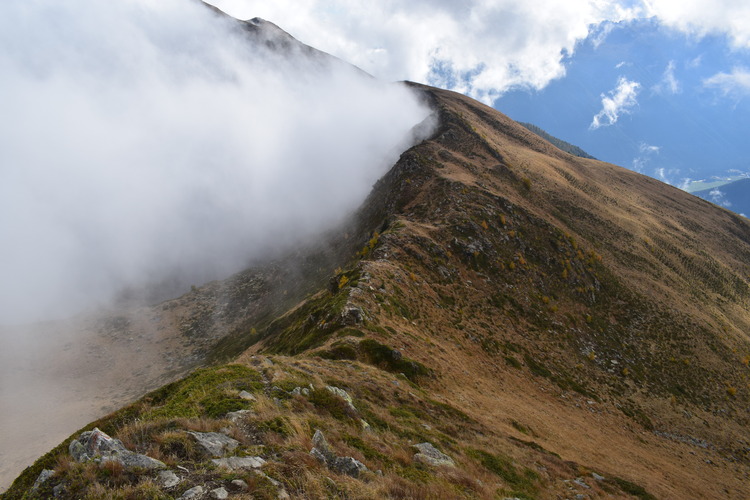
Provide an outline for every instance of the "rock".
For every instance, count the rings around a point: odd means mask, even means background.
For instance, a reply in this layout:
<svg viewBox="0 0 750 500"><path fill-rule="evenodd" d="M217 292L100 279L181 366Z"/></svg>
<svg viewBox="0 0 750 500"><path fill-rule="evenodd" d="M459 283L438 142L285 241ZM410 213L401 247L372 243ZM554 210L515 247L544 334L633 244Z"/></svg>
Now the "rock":
<svg viewBox="0 0 750 500"><path fill-rule="evenodd" d="M159 471L158 478L159 485L163 488L171 488L175 486L181 482L181 480L174 472L167 470L163 471Z"/></svg>
<svg viewBox="0 0 750 500"><path fill-rule="evenodd" d="M334 472L347 475L355 478L359 477L360 473L368 471L368 468L363 464L357 460L351 457L339 457L334 460L332 464L329 464L329 469Z"/></svg>
<svg viewBox="0 0 750 500"><path fill-rule="evenodd" d="M65 485L66 484L62 483L53 487L53 494L54 498L58 498L63 496L65 493Z"/></svg>
<svg viewBox="0 0 750 500"><path fill-rule="evenodd" d="M235 423L247 417L248 416L254 413L250 410L240 410L236 411L230 412L226 414L226 418L232 422Z"/></svg>
<svg viewBox="0 0 750 500"><path fill-rule="evenodd" d="M190 431L187 433L194 437L198 445L204 450L205 454L214 457L221 457L232 452L238 447L239 443L238 441L223 434L214 432L204 433Z"/></svg>
<svg viewBox="0 0 750 500"><path fill-rule="evenodd" d="M249 485L243 480L239 479L234 479L236 480L232 480L230 484L232 489L238 491L246 491L249 489Z"/></svg>
<svg viewBox="0 0 750 500"><path fill-rule="evenodd" d="M414 460L418 462L433 466L455 466L453 459L438 450L430 442L428 442L417 444L412 446L418 450L418 453L413 456Z"/></svg>
<svg viewBox="0 0 750 500"><path fill-rule="evenodd" d="M590 486L584 482L583 478L578 478L572 481L583 488L590 489Z"/></svg>
<svg viewBox="0 0 750 500"><path fill-rule="evenodd" d="M310 389L306 387L300 387L298 386L293 389L290 394L293 395L301 395L306 396L306 397L310 395Z"/></svg>
<svg viewBox="0 0 750 500"><path fill-rule="evenodd" d="M224 500L228 498L229 494L226 489L222 488L224 487L220 487L213 490L211 490L210 494L211 498L218 500Z"/></svg>
<svg viewBox="0 0 750 500"><path fill-rule="evenodd" d="M344 390L334 386L326 386L326 390L339 397L342 398L353 411L356 411L353 401L352 397Z"/></svg>
<svg viewBox="0 0 750 500"><path fill-rule="evenodd" d="M368 470L366 466L352 457L338 457L331 449L326 439L320 430L316 430L312 440L313 444L310 454L331 470L338 473L348 475L352 477L358 477L360 473Z"/></svg>
<svg viewBox="0 0 750 500"><path fill-rule="evenodd" d="M359 308L355 306L350 305L346 305L342 310L340 317L343 325L350 326L356 325L362 323L364 319L364 315L363 311Z"/></svg>
<svg viewBox="0 0 750 500"><path fill-rule="evenodd" d="M36 492L45 482L55 475L55 470L45 469L39 474L31 489L32 492Z"/></svg>
<svg viewBox="0 0 750 500"><path fill-rule="evenodd" d="M313 447L309 453L321 462L326 465L335 461L336 457L323 434L320 430L316 430L312 439Z"/></svg>
<svg viewBox="0 0 750 500"><path fill-rule="evenodd" d="M604 481L606 478L604 476L600 475L595 472L592 472L592 477L597 481Z"/></svg>
<svg viewBox="0 0 750 500"><path fill-rule="evenodd" d="M240 393L239 391L239 397L245 400L252 401L256 401L256 397L252 394L244 390L243 389Z"/></svg>
<svg viewBox="0 0 750 500"><path fill-rule="evenodd" d="M369 423L363 419L360 419L360 425L363 431L367 432L371 431L371 427Z"/></svg>
<svg viewBox="0 0 750 500"><path fill-rule="evenodd" d="M191 488L184 492L182 496L180 496L178 500L185 500L196 499L204 494L204 488L201 486L196 486Z"/></svg>
<svg viewBox="0 0 750 500"><path fill-rule="evenodd" d="M165 469L166 465L162 462L153 458L127 450L120 440L112 438L97 428L81 433L78 439L71 442L69 446L69 452L76 461L83 462L93 460L98 463L110 461L118 462L126 469L140 468L145 469Z"/></svg>
<svg viewBox="0 0 750 500"><path fill-rule="evenodd" d="M266 462L263 458L255 456L257 457L232 457L213 459L212 461L215 465L233 470L240 469L256 469L262 467Z"/></svg>
<svg viewBox="0 0 750 500"><path fill-rule="evenodd" d="M277 499L283 500L290 499L289 495L286 491L281 483L261 471L256 470L254 473L266 479L274 486L278 489L277 494Z"/></svg>

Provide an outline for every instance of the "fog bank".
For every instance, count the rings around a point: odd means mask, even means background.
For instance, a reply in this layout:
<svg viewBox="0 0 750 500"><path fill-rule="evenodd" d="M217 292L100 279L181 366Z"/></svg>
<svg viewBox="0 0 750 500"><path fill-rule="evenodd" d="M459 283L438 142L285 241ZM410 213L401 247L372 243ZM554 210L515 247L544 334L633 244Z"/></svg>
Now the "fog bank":
<svg viewBox="0 0 750 500"><path fill-rule="evenodd" d="M355 209L404 148L408 131L430 113L404 86L381 83L343 64L325 64L294 48L278 52L249 42L231 19L224 19L199 3L187 0L116 0L103 3L95 0L11 0L0 3L0 228L3 242L0 250L0 324L66 315L111 299L122 289L156 283L177 275L190 280L238 271L248 261L311 238Z"/></svg>

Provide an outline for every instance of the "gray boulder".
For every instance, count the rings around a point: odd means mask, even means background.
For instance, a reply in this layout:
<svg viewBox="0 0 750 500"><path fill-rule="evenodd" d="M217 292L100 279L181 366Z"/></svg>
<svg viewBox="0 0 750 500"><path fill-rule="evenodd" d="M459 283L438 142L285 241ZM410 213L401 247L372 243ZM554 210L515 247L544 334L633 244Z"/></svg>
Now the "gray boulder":
<svg viewBox="0 0 750 500"><path fill-rule="evenodd" d="M239 397L245 400L252 401L256 401L256 397L252 394L244 390L243 390L238 393Z"/></svg>
<svg viewBox="0 0 750 500"><path fill-rule="evenodd" d="M368 471L368 468L362 463L351 457L338 457L329 465L329 469L336 473L343 474L356 478L362 473Z"/></svg>
<svg viewBox="0 0 750 500"><path fill-rule="evenodd" d="M419 451L413 457L415 461L432 466L455 466L453 459L438 450L430 442L428 442L417 444L412 446Z"/></svg>
<svg viewBox="0 0 750 500"><path fill-rule="evenodd" d="M231 488L234 490L243 492L249 490L249 485L244 480L238 479L236 479L231 481Z"/></svg>
<svg viewBox="0 0 750 500"><path fill-rule="evenodd" d="M158 475L158 482L162 488L171 488L175 486L181 482L180 478L172 471L166 470L164 471L160 471Z"/></svg>
<svg viewBox="0 0 750 500"><path fill-rule="evenodd" d="M369 471L367 467L357 460L351 457L338 457L332 450L323 434L320 430L316 430L312 440L313 444L310 454L320 462L328 467L331 471L342 474L357 478L363 472Z"/></svg>
<svg viewBox="0 0 750 500"><path fill-rule="evenodd" d="M31 489L31 492L35 492L48 480L55 475L55 470L45 469L44 468L35 481Z"/></svg>
<svg viewBox="0 0 750 500"><path fill-rule="evenodd" d="M227 457L225 458L213 459L212 461L215 465L232 470L243 469L256 469L262 467L266 462L262 457Z"/></svg>
<svg viewBox="0 0 750 500"><path fill-rule="evenodd" d="M213 490L211 490L210 494L211 498L218 500L225 500L229 497L229 493L228 492L225 488L221 487L220 487Z"/></svg>
<svg viewBox="0 0 750 500"><path fill-rule="evenodd" d="M188 433L193 436L196 442L206 455L213 457L222 457L234 451L239 445L238 441L223 434L214 432L204 433L189 431Z"/></svg>
<svg viewBox="0 0 750 500"><path fill-rule="evenodd" d="M83 432L77 440L73 440L69 446L69 452L76 461L83 462L93 460L98 463L109 461L117 462L127 469L141 468L146 469L165 469L166 465L162 462L153 458L127 450L120 440L112 438L97 428L90 431Z"/></svg>
<svg viewBox="0 0 750 500"><path fill-rule="evenodd" d="M316 430L312 439L313 447L309 453L325 465L327 465L334 462L336 458L336 454L332 450L321 430Z"/></svg>
<svg viewBox="0 0 750 500"><path fill-rule="evenodd" d="M202 496L205 490L202 486L196 486L189 489L183 493L183 495L179 497L179 500L187 500L196 499Z"/></svg>

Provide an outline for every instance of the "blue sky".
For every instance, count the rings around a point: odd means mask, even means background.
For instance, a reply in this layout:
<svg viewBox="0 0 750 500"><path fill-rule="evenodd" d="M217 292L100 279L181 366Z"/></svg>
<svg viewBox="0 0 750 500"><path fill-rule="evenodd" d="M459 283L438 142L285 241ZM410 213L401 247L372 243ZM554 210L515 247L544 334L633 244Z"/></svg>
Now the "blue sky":
<svg viewBox="0 0 750 500"><path fill-rule="evenodd" d="M750 1L741 0L538 0L529 3L515 0L390 0L379 2L324 0L262 2L258 0L210 0L214 4L238 18L262 17L274 22L304 42L343 58L384 80L412 80L462 92L492 105L517 120L531 122L600 158L680 186L688 180L750 172L750 113Z"/></svg>
<svg viewBox="0 0 750 500"><path fill-rule="evenodd" d="M635 170L678 186L688 179L696 180L716 175L731 175L740 172L750 173L750 95L749 90L730 86L716 75L728 74L749 66L748 50L732 50L725 35L713 35L697 38L664 26L654 19L610 24L606 38L597 44L597 31L578 44L573 55L565 61L566 75L551 82L541 90L517 89L508 92L494 102L495 107L517 120L532 122L550 133L577 145L598 158ZM618 87L626 95L620 100L621 106L608 116L602 114L597 125L593 120L603 109L602 99L617 101Z"/></svg>

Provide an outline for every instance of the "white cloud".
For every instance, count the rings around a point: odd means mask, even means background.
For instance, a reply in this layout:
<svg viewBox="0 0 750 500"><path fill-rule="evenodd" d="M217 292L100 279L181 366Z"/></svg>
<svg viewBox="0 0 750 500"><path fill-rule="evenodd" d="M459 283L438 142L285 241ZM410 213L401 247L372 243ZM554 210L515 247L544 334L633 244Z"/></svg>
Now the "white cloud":
<svg viewBox="0 0 750 500"><path fill-rule="evenodd" d="M735 48L750 48L750 3L746 0L714 0L710 2L703 0L643 0L643 15L658 17L660 21L666 25L700 37L709 34L726 34Z"/></svg>
<svg viewBox="0 0 750 500"><path fill-rule="evenodd" d="M709 192L710 201L717 205L727 208L731 208L732 203L725 199L725 193L720 190L719 188L715 188Z"/></svg>
<svg viewBox="0 0 750 500"><path fill-rule="evenodd" d="M660 152L661 148L658 146L650 145L642 141L639 145L639 151L642 153L654 154L658 154Z"/></svg>
<svg viewBox="0 0 750 500"><path fill-rule="evenodd" d="M564 58L575 51L576 44L595 30L606 35L607 28L596 28L603 21L615 22L635 17L640 8L624 7L626 3L589 0L519 2L515 0L469 0L460 2L425 0L386 0L379 2L352 2L345 0L277 0L271 3L252 0L211 0L214 4L239 17L261 17L274 21L303 41L340 57L383 79L390 80L408 79L448 87L488 102L510 88L518 86L539 89L565 74Z"/></svg>
<svg viewBox="0 0 750 500"><path fill-rule="evenodd" d="M750 94L750 72L747 68L735 67L730 73L720 72L704 80L703 83L704 87L716 89L725 96L732 96L737 97Z"/></svg>
<svg viewBox="0 0 750 500"><path fill-rule="evenodd" d="M602 109L598 114L594 116L589 129L595 130L603 126L609 126L617 122L621 114L629 113L631 108L637 106L637 95L640 89L640 83L629 80L625 77L620 77L617 84L616 88L610 91L608 95L602 94Z"/></svg>
<svg viewBox="0 0 750 500"><path fill-rule="evenodd" d="M701 54L688 61L685 65L688 68L693 69L698 68L702 65L703 54Z"/></svg>
<svg viewBox="0 0 750 500"><path fill-rule="evenodd" d="M712 3L699 0L543 0L520 3L516 0L465 0L457 3L444 0L385 0L378 2L353 2L345 0L277 0L270 2L255 0L209 0L214 4L241 18L260 16L275 22L305 42L338 56L385 80L412 80L441 86L462 92L489 103L508 89L516 87L539 89L565 74L565 58L575 51L577 43L589 37L594 47L604 42L617 22L655 17L664 25L699 36L711 33L726 34L736 48L750 47L750 3L745 0L718 0Z"/></svg>
<svg viewBox="0 0 750 500"><path fill-rule="evenodd" d="M659 146L650 145L644 142L641 142L638 149L641 154L632 160L632 169L640 173L643 173L645 169L650 163L653 155L659 154L661 149Z"/></svg>
<svg viewBox="0 0 750 500"><path fill-rule="evenodd" d="M656 93L662 94L666 93L673 94L681 93L681 87L680 83L675 76L675 61L670 61L664 71L660 82L651 89Z"/></svg>
<svg viewBox="0 0 750 500"><path fill-rule="evenodd" d="M0 226L3 240L0 251L0 322L58 313L110 297L121 288L166 279L176 274L188 281L238 271L248 260L312 237L352 211L397 157L405 135L429 113L405 87L379 83L344 65L327 67L294 55L278 55L260 46L249 46L246 38L200 3L181 0L117 0L0 1Z"/></svg>
<svg viewBox="0 0 750 500"><path fill-rule="evenodd" d="M676 168L668 169L660 167L653 170L655 178L665 183L669 184L673 186L685 186L688 179L684 178L680 178L681 170Z"/></svg>

